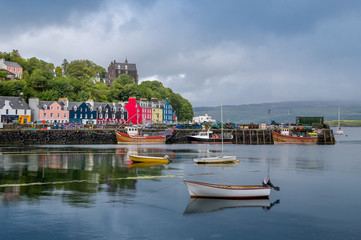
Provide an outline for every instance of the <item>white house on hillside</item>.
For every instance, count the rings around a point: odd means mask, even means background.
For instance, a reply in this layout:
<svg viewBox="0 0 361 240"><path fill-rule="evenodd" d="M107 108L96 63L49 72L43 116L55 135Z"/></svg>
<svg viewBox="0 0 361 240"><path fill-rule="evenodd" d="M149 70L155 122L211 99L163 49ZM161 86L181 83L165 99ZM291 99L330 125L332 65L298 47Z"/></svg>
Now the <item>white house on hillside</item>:
<svg viewBox="0 0 361 240"><path fill-rule="evenodd" d="M192 122L195 123L204 123L202 122L215 123L216 121L217 120L213 120L210 115L209 117L208 114L206 114L203 116L193 117L193 118Z"/></svg>

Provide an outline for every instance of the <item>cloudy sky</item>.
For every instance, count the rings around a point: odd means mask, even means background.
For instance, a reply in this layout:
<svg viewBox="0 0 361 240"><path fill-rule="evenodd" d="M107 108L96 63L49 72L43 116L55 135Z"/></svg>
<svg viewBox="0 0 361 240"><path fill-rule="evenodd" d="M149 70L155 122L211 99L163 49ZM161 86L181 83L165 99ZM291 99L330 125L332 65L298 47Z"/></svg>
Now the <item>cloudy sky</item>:
<svg viewBox="0 0 361 240"><path fill-rule="evenodd" d="M234 105L284 101L315 100L358 100L361 88L361 1L333 0L302 0L298 1L286 0L226 0L222 1L208 0L78 0L33 0L15 0L9 1L1 0L1 18L0 51L7 52L18 49L23 58L36 57L60 66L64 57L69 61L80 59L88 59L106 68L113 59L123 63L126 57L130 63L136 63L140 80L157 80L189 100L193 106L210 106L222 104Z"/></svg>

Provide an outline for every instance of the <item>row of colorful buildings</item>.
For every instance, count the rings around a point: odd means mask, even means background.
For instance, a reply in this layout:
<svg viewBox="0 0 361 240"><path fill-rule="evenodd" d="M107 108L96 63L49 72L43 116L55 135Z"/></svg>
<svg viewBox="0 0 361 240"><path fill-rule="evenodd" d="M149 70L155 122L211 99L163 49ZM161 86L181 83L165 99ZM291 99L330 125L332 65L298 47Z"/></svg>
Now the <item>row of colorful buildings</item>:
<svg viewBox="0 0 361 240"><path fill-rule="evenodd" d="M151 99L151 101L144 99L137 100L135 97L130 97L127 102L110 103L100 102L95 102L90 99L85 102L71 102L66 98L61 98L57 101L41 101L37 98L30 98L27 104L22 97L0 97L1 123L12 123L16 121L20 123L30 123L28 122L55 124L70 123L93 124L120 124L124 123L135 124L172 123L178 120L168 100L160 101L156 99Z"/></svg>

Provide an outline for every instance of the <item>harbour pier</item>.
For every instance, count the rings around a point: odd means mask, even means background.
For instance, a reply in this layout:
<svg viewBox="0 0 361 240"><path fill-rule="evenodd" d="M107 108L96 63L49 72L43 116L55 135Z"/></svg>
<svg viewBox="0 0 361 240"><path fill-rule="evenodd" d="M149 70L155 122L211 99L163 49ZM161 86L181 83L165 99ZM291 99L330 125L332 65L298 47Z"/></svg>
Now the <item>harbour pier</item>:
<svg viewBox="0 0 361 240"><path fill-rule="evenodd" d="M0 144L22 144L26 145L37 144L115 144L117 143L114 129L76 129L72 130L58 129L2 129L0 132ZM233 137L232 143L235 144L258 145L263 145L274 144L274 141L272 131L268 129L224 129L224 135ZM166 139L166 144L181 143L189 143L188 136L196 133L200 130L192 129L173 129L171 135L168 135ZM321 130L317 138L317 144L336 144L332 129L319 129ZM142 133L148 133L149 135L153 135L161 130L154 129L144 129L139 131ZM222 130L218 129L212 131L220 136Z"/></svg>

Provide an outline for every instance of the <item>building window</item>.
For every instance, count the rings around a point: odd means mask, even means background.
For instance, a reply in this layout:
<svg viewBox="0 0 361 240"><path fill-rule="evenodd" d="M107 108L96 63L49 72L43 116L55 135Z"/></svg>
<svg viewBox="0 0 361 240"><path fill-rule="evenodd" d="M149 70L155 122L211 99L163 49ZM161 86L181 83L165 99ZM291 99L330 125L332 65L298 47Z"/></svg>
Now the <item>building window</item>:
<svg viewBox="0 0 361 240"><path fill-rule="evenodd" d="M85 117L85 118L86 120L88 116L87 115L86 113L84 117Z"/></svg>
<svg viewBox="0 0 361 240"><path fill-rule="evenodd" d="M105 119L108 119L108 114L105 114Z"/></svg>
<svg viewBox="0 0 361 240"><path fill-rule="evenodd" d="M66 113L64 113L64 118L66 118Z"/></svg>
<svg viewBox="0 0 361 240"><path fill-rule="evenodd" d="M47 117L45 112L44 114L44 118L46 118Z"/></svg>
<svg viewBox="0 0 361 240"><path fill-rule="evenodd" d="M113 119L115 119L115 114L113 114Z"/></svg>
<svg viewBox="0 0 361 240"><path fill-rule="evenodd" d="M58 118L60 118L60 113L58 113Z"/></svg>
<svg viewBox="0 0 361 240"><path fill-rule="evenodd" d="M77 114L75 112L74 117L75 118L77 118Z"/></svg>
<svg viewBox="0 0 361 240"><path fill-rule="evenodd" d="M80 118L82 118L82 114L80 114Z"/></svg>
<svg viewBox="0 0 361 240"><path fill-rule="evenodd" d="M50 117L52 118L53 117L53 113L50 113Z"/></svg>

